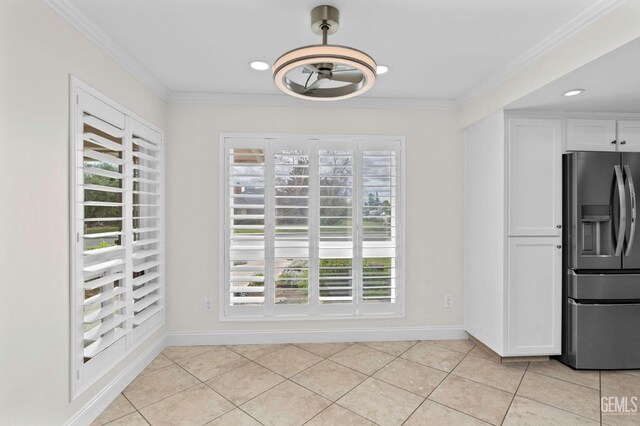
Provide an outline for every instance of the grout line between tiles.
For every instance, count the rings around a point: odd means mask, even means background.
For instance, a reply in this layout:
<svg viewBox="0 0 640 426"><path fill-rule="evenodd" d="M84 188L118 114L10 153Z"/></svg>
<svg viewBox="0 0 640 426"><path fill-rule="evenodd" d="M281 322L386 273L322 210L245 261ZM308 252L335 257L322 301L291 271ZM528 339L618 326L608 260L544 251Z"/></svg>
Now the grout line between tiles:
<svg viewBox="0 0 640 426"><path fill-rule="evenodd" d="M599 387L599 400L601 404L602 398L602 371L598 371ZM602 406L600 406L599 414L600 420L600 425L603 425L603 419Z"/></svg>
<svg viewBox="0 0 640 426"><path fill-rule="evenodd" d="M524 373L520 379L520 380L511 400L507 409L500 424L502 425L507 417L507 415L508 415L514 400L521 385L526 375L530 365L530 361L526 367Z"/></svg>

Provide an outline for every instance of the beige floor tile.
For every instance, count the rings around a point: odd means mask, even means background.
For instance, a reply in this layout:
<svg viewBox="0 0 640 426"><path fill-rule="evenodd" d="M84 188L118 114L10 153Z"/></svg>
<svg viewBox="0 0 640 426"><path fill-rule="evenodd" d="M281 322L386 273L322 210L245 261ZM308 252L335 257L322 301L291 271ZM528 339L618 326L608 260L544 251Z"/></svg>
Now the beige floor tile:
<svg viewBox="0 0 640 426"><path fill-rule="evenodd" d="M239 409L235 409L214 420L211 422L207 423L207 426L261 426L261 424L243 411Z"/></svg>
<svg viewBox="0 0 640 426"><path fill-rule="evenodd" d="M303 424L330 405L329 401L302 387L290 381L286 381L242 405L240 408L262 423L268 426L295 426Z"/></svg>
<svg viewBox="0 0 640 426"><path fill-rule="evenodd" d="M163 354L159 354L140 374L141 375L149 373L166 367L173 364L173 362Z"/></svg>
<svg viewBox="0 0 640 426"><path fill-rule="evenodd" d="M427 366L448 372L452 371L455 367L464 357L462 353L445 348L437 346L424 342L418 342L418 343L402 355L401 357Z"/></svg>
<svg viewBox="0 0 640 426"><path fill-rule="evenodd" d="M220 375L205 383L238 406L239 405L280 383L286 379L265 368L253 362L247 364Z"/></svg>
<svg viewBox="0 0 640 426"><path fill-rule="evenodd" d="M411 414L424 400L423 398L376 379L370 378L361 384L337 401L338 404L369 420L381 425L401 425Z"/></svg>
<svg viewBox="0 0 640 426"><path fill-rule="evenodd" d="M599 425L599 422L594 421L542 403L516 396L513 401L505 419L503 425L508 426L536 426L540 425L551 426L580 426Z"/></svg>
<svg viewBox="0 0 640 426"><path fill-rule="evenodd" d="M465 340L459 339L457 340L435 340L423 341L426 343L456 351L466 355L476 346L471 340Z"/></svg>
<svg viewBox="0 0 640 426"><path fill-rule="evenodd" d="M277 350L287 345L283 344L248 344L244 345L232 345L226 347L250 360L255 360L261 357Z"/></svg>
<svg viewBox="0 0 640 426"><path fill-rule="evenodd" d="M624 413L616 412L602 412L602 422L611 425L640 425L640 377L619 372L602 371L601 384L602 388L601 393L601 397L617 397L617 400L606 400L609 402L626 404L627 411L632 411L635 407L635 412L628 412ZM637 398L634 406L631 399L633 397ZM615 404L612 408L615 410Z"/></svg>
<svg viewBox="0 0 640 426"><path fill-rule="evenodd" d="M515 393L525 372L521 368L512 366L504 363L498 363L488 360L472 356L466 356L452 372L452 374L494 387L511 393Z"/></svg>
<svg viewBox="0 0 640 426"><path fill-rule="evenodd" d="M371 375L390 362L394 357L386 353L359 344L355 344L329 358L331 360L338 363L358 371L367 375Z"/></svg>
<svg viewBox="0 0 640 426"><path fill-rule="evenodd" d="M152 426L161 425L199 426L233 409L235 406L204 384L200 384L177 394L146 407L139 411Z"/></svg>
<svg viewBox="0 0 640 426"><path fill-rule="evenodd" d="M407 426L486 426L488 423L462 413L427 399L411 416L404 425Z"/></svg>
<svg viewBox="0 0 640 426"><path fill-rule="evenodd" d="M292 377L291 380L332 401L335 401L365 380L367 376L329 360L325 360Z"/></svg>
<svg viewBox="0 0 640 426"><path fill-rule="evenodd" d="M197 379L176 364L162 369L138 377L122 392L126 397L135 407L139 409L191 387L199 383Z"/></svg>
<svg viewBox="0 0 640 426"><path fill-rule="evenodd" d="M417 341L379 341L377 342L362 342L361 344L380 351L390 354L397 357L417 343Z"/></svg>
<svg viewBox="0 0 640 426"><path fill-rule="evenodd" d="M256 360L257 363L283 376L288 378L304 370L321 361L323 358L301 349L295 346L287 346L276 351L266 355Z"/></svg>
<svg viewBox="0 0 640 426"><path fill-rule="evenodd" d="M599 392L596 390L557 379L527 371L517 392L518 395L580 415L596 420L600 420L600 407Z"/></svg>
<svg viewBox="0 0 640 426"><path fill-rule="evenodd" d="M319 356L327 358L335 354L352 345L352 343L311 343L307 344L296 344L296 346L307 351L315 354Z"/></svg>
<svg viewBox="0 0 640 426"><path fill-rule="evenodd" d="M598 390L600 386L600 379L598 371L578 370L574 370L556 360L548 360L550 361L535 362L531 362L529 366L528 371L559 379Z"/></svg>
<svg viewBox="0 0 640 426"><path fill-rule="evenodd" d="M165 348L162 353L164 355L173 361L178 362L196 356L214 349L219 348L219 346L174 346Z"/></svg>
<svg viewBox="0 0 640 426"><path fill-rule="evenodd" d="M307 426L376 426L375 424L364 418L336 404L333 404L304 425Z"/></svg>
<svg viewBox="0 0 640 426"><path fill-rule="evenodd" d="M411 361L398 358L388 364L376 373L373 377L391 384L426 398L438 385L446 377L446 373Z"/></svg>
<svg viewBox="0 0 640 426"><path fill-rule="evenodd" d="M134 412L130 414L120 418L107 424L109 426L148 426L149 424L142 416L139 412Z"/></svg>
<svg viewBox="0 0 640 426"><path fill-rule="evenodd" d="M102 425L136 411L135 407L120 393L114 400L91 424L91 426L98 426Z"/></svg>
<svg viewBox="0 0 640 426"><path fill-rule="evenodd" d="M512 400L513 395L507 392L482 384L469 380L455 376L449 375L436 389L429 397L429 399L454 409L492 424L499 425L506 413Z"/></svg>
<svg viewBox="0 0 640 426"><path fill-rule="evenodd" d="M490 360L496 362L500 362L500 359L498 355L492 354L488 352L484 349L477 345L469 352L469 355L475 356L483 359Z"/></svg>
<svg viewBox="0 0 640 426"><path fill-rule="evenodd" d="M247 359L224 347L219 347L214 350L206 352L195 357L179 362L180 365L200 380L205 381L250 362Z"/></svg>
<svg viewBox="0 0 640 426"><path fill-rule="evenodd" d="M640 370L621 370L620 373L622 373L635 376L638 377L640 377Z"/></svg>

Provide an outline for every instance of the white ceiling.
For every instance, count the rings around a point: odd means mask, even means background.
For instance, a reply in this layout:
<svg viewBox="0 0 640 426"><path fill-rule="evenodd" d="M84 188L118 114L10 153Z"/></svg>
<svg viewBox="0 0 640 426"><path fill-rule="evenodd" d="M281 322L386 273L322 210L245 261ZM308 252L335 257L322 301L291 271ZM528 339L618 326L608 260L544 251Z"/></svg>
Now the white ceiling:
<svg viewBox="0 0 640 426"><path fill-rule="evenodd" d="M602 111L640 113L640 38L629 43L587 64L513 103L507 108L534 110L604 112ZM571 97L564 97L563 93L574 88L586 89L584 93Z"/></svg>
<svg viewBox="0 0 640 426"><path fill-rule="evenodd" d="M609 0L295 0L65 0L87 18L90 27L99 28L114 50L125 51L170 91L252 94L277 94L269 72L255 72L247 66L251 60L263 60L272 64L281 53L300 46L319 43L319 38L310 31L310 9L321 4L330 4L340 8L341 30L329 39L330 43L347 45L366 51L380 63L388 65L392 71L379 78L375 87L364 96L378 98L459 99L506 70L557 37L579 26L580 20L603 4L616 3Z"/></svg>

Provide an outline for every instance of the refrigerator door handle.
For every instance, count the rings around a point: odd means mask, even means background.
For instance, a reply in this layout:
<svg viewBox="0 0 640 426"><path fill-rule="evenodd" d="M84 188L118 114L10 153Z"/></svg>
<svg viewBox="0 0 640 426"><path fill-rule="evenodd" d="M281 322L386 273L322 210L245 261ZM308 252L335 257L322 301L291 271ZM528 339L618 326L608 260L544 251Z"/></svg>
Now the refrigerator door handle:
<svg viewBox="0 0 640 426"><path fill-rule="evenodd" d="M626 196L623 175L621 167L618 165L614 165L614 170L616 177L619 196L619 225L618 234L616 242L615 256L620 256L622 252L626 230Z"/></svg>
<svg viewBox="0 0 640 426"><path fill-rule="evenodd" d="M627 256L631 255L630 254L633 246L635 233L637 215L636 204L636 196L632 173L629 165L625 165L624 169L627 179L629 185L631 214L631 221L630 232L628 240L627 247L625 254Z"/></svg>

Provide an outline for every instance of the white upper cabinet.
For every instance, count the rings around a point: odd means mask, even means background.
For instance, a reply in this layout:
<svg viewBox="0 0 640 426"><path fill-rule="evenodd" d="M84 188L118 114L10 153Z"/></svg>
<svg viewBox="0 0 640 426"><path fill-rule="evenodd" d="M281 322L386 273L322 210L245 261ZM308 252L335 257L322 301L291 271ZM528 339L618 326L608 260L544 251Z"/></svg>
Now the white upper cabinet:
<svg viewBox="0 0 640 426"><path fill-rule="evenodd" d="M566 120L567 130L566 151L616 151L616 120L610 119L576 119L570 118Z"/></svg>
<svg viewBox="0 0 640 426"><path fill-rule="evenodd" d="M640 120L619 120L617 123L617 132L618 150L622 152L640 152Z"/></svg>
<svg viewBox="0 0 640 426"><path fill-rule="evenodd" d="M536 119L510 118L508 126L508 216L509 236L560 236L562 219L562 142L561 131L562 127L560 119Z"/></svg>
<svg viewBox="0 0 640 426"><path fill-rule="evenodd" d="M506 356L521 356L552 355L559 354L561 350L561 270L562 262L561 237L552 238L521 237L517 238L509 238L508 265L507 342Z"/></svg>

